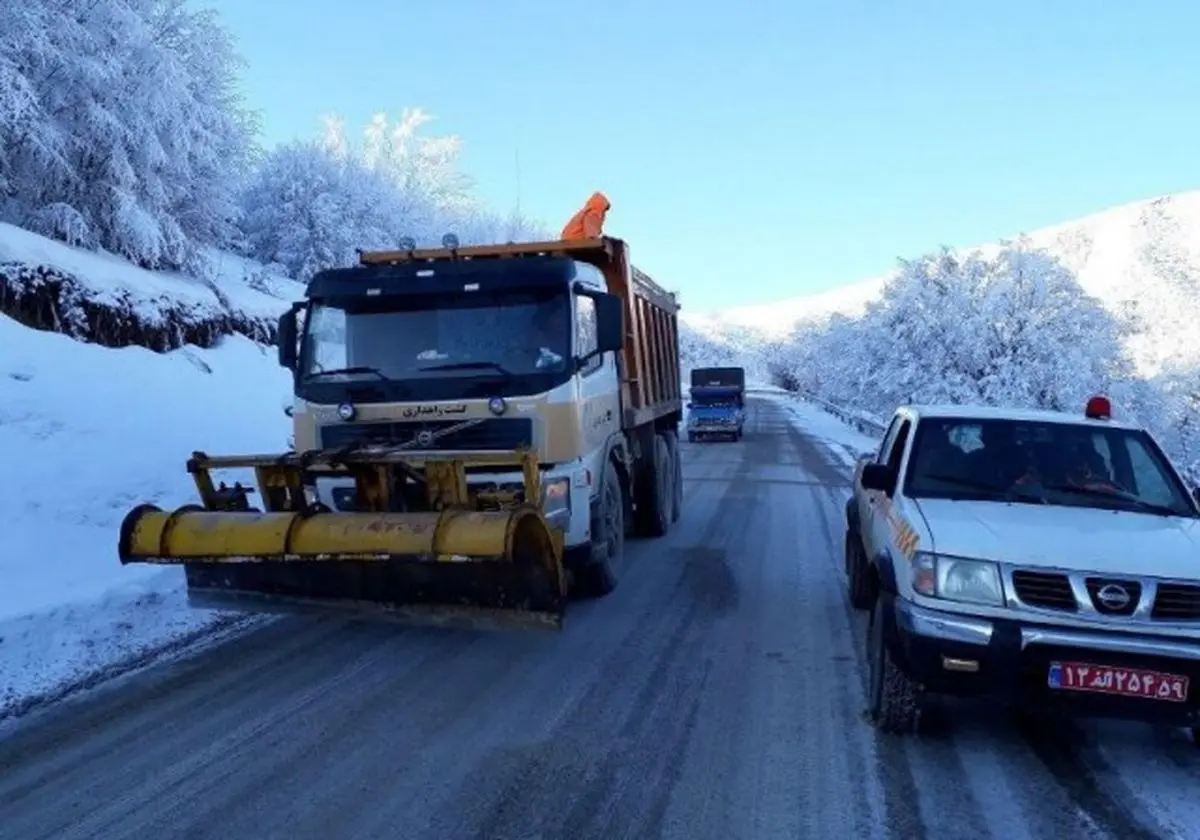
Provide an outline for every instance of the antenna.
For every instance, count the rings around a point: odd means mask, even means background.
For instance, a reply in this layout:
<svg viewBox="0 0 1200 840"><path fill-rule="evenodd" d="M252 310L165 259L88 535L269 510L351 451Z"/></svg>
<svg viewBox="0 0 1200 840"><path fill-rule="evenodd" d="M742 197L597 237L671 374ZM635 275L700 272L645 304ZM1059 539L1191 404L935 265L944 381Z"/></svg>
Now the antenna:
<svg viewBox="0 0 1200 840"><path fill-rule="evenodd" d="M514 156L516 180L516 213L519 218L521 207L521 170L519 150L519 143L514 149Z"/></svg>

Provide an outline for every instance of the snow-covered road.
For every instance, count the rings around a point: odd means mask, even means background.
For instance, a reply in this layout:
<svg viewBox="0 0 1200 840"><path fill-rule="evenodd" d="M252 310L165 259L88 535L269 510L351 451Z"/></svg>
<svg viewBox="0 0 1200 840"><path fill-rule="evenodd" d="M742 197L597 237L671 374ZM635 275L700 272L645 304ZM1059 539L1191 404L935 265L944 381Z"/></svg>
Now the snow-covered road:
<svg viewBox="0 0 1200 840"><path fill-rule="evenodd" d="M1089 724L1040 732L993 708L943 702L932 713L932 731L919 742L877 735L864 721L864 621L845 601L842 570L843 504L849 490L842 438L782 400L755 399L744 442L687 445L685 518L666 539L630 544L619 588L605 600L573 605L561 635L422 630L289 618L30 717L0 741L0 837L22 838L185 836L223 838L666 838L721 840L791 838L967 838L1200 837L1200 755L1181 736L1132 725Z"/></svg>

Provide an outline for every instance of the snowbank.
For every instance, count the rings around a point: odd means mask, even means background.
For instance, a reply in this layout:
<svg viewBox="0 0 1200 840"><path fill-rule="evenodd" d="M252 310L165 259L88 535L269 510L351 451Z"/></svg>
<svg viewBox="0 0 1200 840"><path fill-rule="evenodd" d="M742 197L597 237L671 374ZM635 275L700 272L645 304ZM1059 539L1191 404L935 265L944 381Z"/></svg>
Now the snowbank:
<svg viewBox="0 0 1200 840"><path fill-rule="evenodd" d="M287 373L277 366L274 349L256 342L273 338L275 318L301 291L295 283L231 254L210 253L211 276L203 279L144 271L107 254L80 251L7 225L0 225L0 307L36 330L0 313L0 446L14 480L0 485L0 521L6 522L0 566L0 718L179 645L221 626L246 622L242 617L185 609L181 570L119 565L115 542L121 519L132 506L145 501L167 508L194 500L194 487L183 465L192 451L272 451L285 449L291 426L282 409L291 392Z"/></svg>
<svg viewBox="0 0 1200 840"><path fill-rule="evenodd" d="M784 406L792 416L795 425L806 433L825 442L831 452L841 459L846 466L853 467L860 456L877 452L879 445L879 440L856 430L818 406L801 400L798 396L784 391L764 391L762 395Z"/></svg>
<svg viewBox="0 0 1200 840"><path fill-rule="evenodd" d="M303 292L298 283L235 255L217 251L204 252L205 269L201 277L143 270L113 255L70 247L7 224L0 224L0 311L29 327L55 331L109 347L142 346L165 351L191 344L209 348L223 336L234 332L267 344L274 340L277 317Z"/></svg>
<svg viewBox="0 0 1200 840"><path fill-rule="evenodd" d="M287 373L277 366L274 350L233 335L209 350L191 347L161 355L142 348L108 349L75 341L63 335L31 330L0 315L0 448L15 479L0 485L0 521L7 522L0 559L0 655L0 717L29 695L50 692L82 671L102 670L163 641L222 620L214 614L180 612L182 571L141 566L121 567L116 556L116 537L122 517L134 504L149 502L168 508L194 500L194 487L183 465L192 451L274 451L284 449L291 426L282 409L291 390Z"/></svg>

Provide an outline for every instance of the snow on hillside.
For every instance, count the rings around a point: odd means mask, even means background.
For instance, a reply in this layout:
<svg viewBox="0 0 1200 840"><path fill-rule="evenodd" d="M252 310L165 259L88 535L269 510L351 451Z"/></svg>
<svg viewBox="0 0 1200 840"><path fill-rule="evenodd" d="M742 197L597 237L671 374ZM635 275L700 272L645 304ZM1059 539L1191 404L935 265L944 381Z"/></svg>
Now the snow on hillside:
<svg viewBox="0 0 1200 840"><path fill-rule="evenodd" d="M186 345L162 354L135 345L111 349L57 332L31 329L0 314L0 447L16 480L0 486L0 520L6 522L0 564L0 718L20 711L36 698L53 696L81 677L133 665L149 651L242 618L185 609L180 569L120 565L116 552L117 530L126 511L145 501L168 509L194 500L195 489L184 463L192 451L274 451L286 448L291 423L282 411L290 396L289 374L278 366L274 350L236 334L214 339L210 348ZM20 271L39 266L55 278L73 277L82 297L64 309L67 317L95 317L95 305L134 314L139 321L168 330L181 312L192 324L231 318L272 321L300 291L293 282L232 254L211 253L212 275L205 280L144 271L112 256L74 249L7 225L0 225L0 304L11 308L14 294L31 293L11 281Z"/></svg>
<svg viewBox="0 0 1200 840"><path fill-rule="evenodd" d="M1031 244L1052 254L1070 270L1087 293L1099 299L1110 313L1136 316L1136 329L1126 344L1141 374L1150 377L1172 362L1188 367L1200 366L1200 345L1191 339L1200 316L1200 191L1190 191L1127 204L1027 234ZM822 321L834 314L861 315L867 303L875 299L891 274L818 294L795 297L764 305L734 308L715 315L687 314L688 324L711 343L735 340L743 344L786 337L798 323ZM996 243L956 250L960 255L977 249L990 258L1000 251L1000 245Z"/></svg>

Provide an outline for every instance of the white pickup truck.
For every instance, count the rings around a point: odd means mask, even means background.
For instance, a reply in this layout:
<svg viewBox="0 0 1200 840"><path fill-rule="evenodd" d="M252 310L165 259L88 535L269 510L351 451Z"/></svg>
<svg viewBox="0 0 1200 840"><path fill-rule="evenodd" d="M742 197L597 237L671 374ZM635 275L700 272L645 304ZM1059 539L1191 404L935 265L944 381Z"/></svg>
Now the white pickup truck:
<svg viewBox="0 0 1200 840"><path fill-rule="evenodd" d="M870 664L869 715L878 728L893 732L917 732L924 699L929 693L994 696L1083 716L1123 718L1188 729L1200 744L1200 495L1188 488L1152 436L1143 428L1113 419L1108 399L1096 396L1082 415L979 407L900 407L892 418L878 452L859 461L847 510L845 557L850 601L870 614L867 646Z"/></svg>

